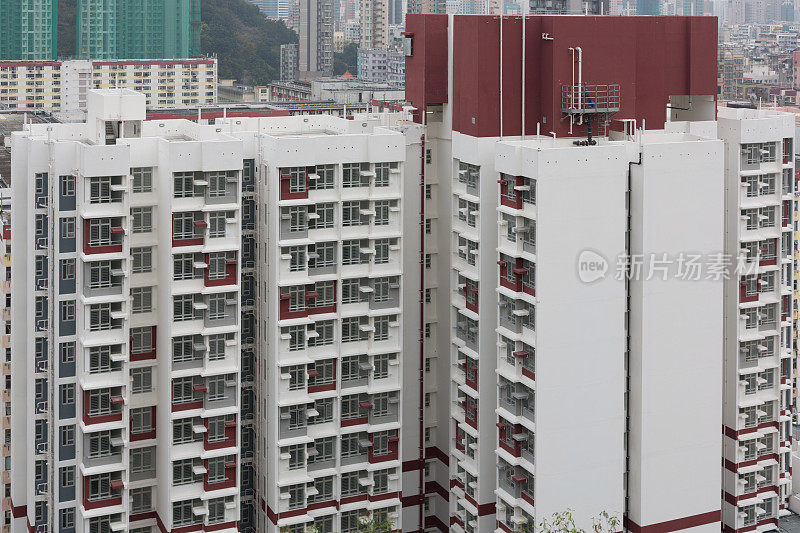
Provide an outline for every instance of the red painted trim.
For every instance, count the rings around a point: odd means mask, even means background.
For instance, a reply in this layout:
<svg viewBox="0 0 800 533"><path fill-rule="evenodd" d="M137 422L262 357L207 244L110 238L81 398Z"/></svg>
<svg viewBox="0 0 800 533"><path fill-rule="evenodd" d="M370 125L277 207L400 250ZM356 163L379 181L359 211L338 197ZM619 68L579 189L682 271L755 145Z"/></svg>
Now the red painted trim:
<svg viewBox="0 0 800 533"><path fill-rule="evenodd" d="M357 425L368 424L368 417L360 417L357 418L341 420L340 427L348 427Z"/></svg>
<svg viewBox="0 0 800 533"><path fill-rule="evenodd" d="M437 459L442 462L445 466L449 465L449 455L442 450L434 446L425 448L425 459Z"/></svg>
<svg viewBox="0 0 800 533"><path fill-rule="evenodd" d="M714 523L721 521L721 510L717 510L708 512L649 525L641 526L632 521L628 516L624 517L624 523L631 533L667 533Z"/></svg>

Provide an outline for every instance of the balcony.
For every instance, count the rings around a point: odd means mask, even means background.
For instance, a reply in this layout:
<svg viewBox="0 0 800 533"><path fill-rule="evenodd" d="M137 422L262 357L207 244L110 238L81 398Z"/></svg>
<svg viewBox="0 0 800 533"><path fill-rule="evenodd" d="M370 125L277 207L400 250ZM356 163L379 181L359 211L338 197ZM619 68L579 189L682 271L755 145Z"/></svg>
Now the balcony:
<svg viewBox="0 0 800 533"><path fill-rule="evenodd" d="M238 283L237 266L237 252L217 252L205 254L205 262L208 268L205 268L204 281L205 287L211 287L227 285L234 285Z"/></svg>
<svg viewBox="0 0 800 533"><path fill-rule="evenodd" d="M173 214L172 230L172 247L196 246L200 246L204 244L208 224L205 219L205 214L201 211L196 211L192 212L182 212Z"/></svg>
<svg viewBox="0 0 800 533"><path fill-rule="evenodd" d="M123 217L109 217L103 218L83 219L82 223L83 227L83 253L87 255L118 253L122 252L123 243L126 232Z"/></svg>
<svg viewBox="0 0 800 533"><path fill-rule="evenodd" d="M122 260L113 260L111 261L92 261L84 263L84 282L83 293L86 298L105 296L122 295L123 285L123 281L127 274L123 268Z"/></svg>
<svg viewBox="0 0 800 533"><path fill-rule="evenodd" d="M101 424L112 422L121 422L124 400L122 387L107 388L83 391L83 421L85 425Z"/></svg>

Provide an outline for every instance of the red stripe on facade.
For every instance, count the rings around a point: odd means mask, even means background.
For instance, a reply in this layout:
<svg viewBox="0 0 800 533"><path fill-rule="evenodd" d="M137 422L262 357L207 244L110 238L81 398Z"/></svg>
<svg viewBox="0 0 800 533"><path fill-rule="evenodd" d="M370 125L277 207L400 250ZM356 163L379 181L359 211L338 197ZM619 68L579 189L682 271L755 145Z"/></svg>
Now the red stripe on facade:
<svg viewBox="0 0 800 533"><path fill-rule="evenodd" d="M654 524L643 526L638 525L627 517L624 518L624 523L631 533L667 533L714 523L721 521L721 510L717 510L686 517L679 518Z"/></svg>

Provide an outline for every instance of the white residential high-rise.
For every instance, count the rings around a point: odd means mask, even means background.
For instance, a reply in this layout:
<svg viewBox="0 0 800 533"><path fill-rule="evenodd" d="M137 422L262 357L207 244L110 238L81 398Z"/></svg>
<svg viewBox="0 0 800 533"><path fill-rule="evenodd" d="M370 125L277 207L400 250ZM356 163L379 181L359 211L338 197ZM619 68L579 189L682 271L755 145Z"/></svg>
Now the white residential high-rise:
<svg viewBox="0 0 800 533"><path fill-rule="evenodd" d="M13 224L18 230L12 240L21 250L12 257L16 283L11 292L18 325L12 339L13 404L12 484L15 530L29 527L37 531L150 531L155 527L173 531L195 525L219 531L238 531L239 514L239 286L241 141L187 121L145 122L145 96L126 89L89 92L89 120L83 124L37 124L12 135Z"/></svg>
<svg viewBox="0 0 800 533"><path fill-rule="evenodd" d="M726 531L745 530L752 527L777 529L777 516L787 513L786 500L791 494L791 416L794 411L794 358L793 295L795 250L793 232L795 180L794 167L795 122L793 116L769 111L720 108L718 116L719 134L726 142L726 251L739 258L742 268L726 285L725 328L725 389L723 417L723 523Z"/></svg>
<svg viewBox="0 0 800 533"><path fill-rule="evenodd" d="M245 159L253 160L258 214L255 247L257 252L256 281L260 293L254 311L258 329L258 366L265 368L257 377L256 441L270 443L257 454L256 489L266 514L259 514L258 531L302 531L312 522L322 531L356 531L359 517L367 511L377 518L388 517L401 528L400 515L404 362L402 357L404 308L403 266L404 186L413 180L405 175L406 135L383 127L372 118L349 120L327 116L231 119L217 123L224 132L243 139Z"/></svg>

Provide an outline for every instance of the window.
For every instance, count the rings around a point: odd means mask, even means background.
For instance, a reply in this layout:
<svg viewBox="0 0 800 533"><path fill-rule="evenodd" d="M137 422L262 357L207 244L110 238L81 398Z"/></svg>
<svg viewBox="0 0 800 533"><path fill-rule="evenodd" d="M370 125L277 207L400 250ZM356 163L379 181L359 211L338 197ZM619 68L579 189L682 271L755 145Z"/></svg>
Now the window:
<svg viewBox="0 0 800 533"><path fill-rule="evenodd" d="M60 446L65 447L74 446L75 442L75 426L73 425L60 426Z"/></svg>
<svg viewBox="0 0 800 533"><path fill-rule="evenodd" d="M363 298L359 288L360 286L360 279L346 279L342 280L342 304L362 302Z"/></svg>
<svg viewBox="0 0 800 533"><path fill-rule="evenodd" d="M187 501L173 502L173 526L177 527L190 525L196 523L200 523L202 520L202 516L195 516L193 512L193 507L198 506L202 506L202 502L199 500L185 500Z"/></svg>
<svg viewBox="0 0 800 533"><path fill-rule="evenodd" d="M150 447L130 449L130 458L131 472L136 473L155 472L155 447Z"/></svg>
<svg viewBox="0 0 800 533"><path fill-rule="evenodd" d="M198 186L194 185L194 172L178 172L173 174L174 180L174 198L184 198L202 196L202 189Z"/></svg>
<svg viewBox="0 0 800 533"><path fill-rule="evenodd" d="M327 437L325 438L317 439L314 443L315 455L309 457L309 463L318 462L331 461L334 459L335 437Z"/></svg>
<svg viewBox="0 0 800 533"><path fill-rule="evenodd" d="M89 416L95 416L112 413L111 400L111 394L109 389L100 389L98 390L91 390L89 393Z"/></svg>
<svg viewBox="0 0 800 533"><path fill-rule="evenodd" d="M289 351L296 351L305 349L305 335L306 331L305 326L291 326L280 329L282 336L289 334Z"/></svg>
<svg viewBox="0 0 800 533"><path fill-rule="evenodd" d="M148 233L152 231L152 207L135 207L130 209L133 218L132 231L134 234L143 233Z"/></svg>
<svg viewBox="0 0 800 533"><path fill-rule="evenodd" d="M288 453L289 457L289 464L288 469L293 470L303 468L305 465L306 444L298 444L282 448L282 453Z"/></svg>
<svg viewBox="0 0 800 533"><path fill-rule="evenodd" d="M299 405L294 405L283 409L289 414L288 430L294 430L306 427L306 413L305 406Z"/></svg>
<svg viewBox="0 0 800 533"><path fill-rule="evenodd" d="M195 479L195 475L193 472L193 458L173 461L173 486L189 484L194 483Z"/></svg>
<svg viewBox="0 0 800 533"><path fill-rule="evenodd" d="M362 263L362 256L360 252L361 244L361 240L346 240L342 242L342 264L345 265L358 264Z"/></svg>
<svg viewBox="0 0 800 533"><path fill-rule="evenodd" d="M332 266L335 264L336 256L335 252L336 248L336 241L330 241L328 242L324 242L316 243L313 249L309 246L309 258L308 267L312 269Z"/></svg>
<svg viewBox="0 0 800 533"><path fill-rule="evenodd" d="M216 293L209 296L208 318L214 320L227 318L228 314L226 310L226 302L227 294L223 293Z"/></svg>
<svg viewBox="0 0 800 533"><path fill-rule="evenodd" d="M305 167L290 167L288 168L281 168L280 173L282 178L289 177L290 193L297 193L306 191L307 187L307 172Z"/></svg>
<svg viewBox="0 0 800 533"><path fill-rule="evenodd" d="M390 183L390 177L391 169L397 167L397 163L375 163L375 174L374 187L388 187Z"/></svg>
<svg viewBox="0 0 800 533"><path fill-rule="evenodd" d="M131 432L137 434L146 433L152 431L153 428L152 423L152 409L149 407L144 407L140 408L134 408L130 410L131 424Z"/></svg>
<svg viewBox="0 0 800 533"><path fill-rule="evenodd" d="M212 335L208 337L208 357L209 361L221 360L225 358L226 354L225 350L227 337L221 334L219 335Z"/></svg>
<svg viewBox="0 0 800 533"><path fill-rule="evenodd" d="M236 182L236 176L235 171L219 171L215 172L210 172L206 174L207 180L209 184L208 187L208 196L212 198L217 198L226 196L227 190L227 184L228 178Z"/></svg>
<svg viewBox="0 0 800 533"><path fill-rule="evenodd" d="M341 378L343 382L360 379L359 364L358 356L344 356L341 360Z"/></svg>
<svg viewBox="0 0 800 533"><path fill-rule="evenodd" d="M173 239L178 240L193 239L195 236L195 225L194 227L195 218L194 213L189 212L173 213Z"/></svg>
<svg viewBox="0 0 800 533"><path fill-rule="evenodd" d="M305 388L305 381L306 371L304 365L296 365L288 367L286 372L289 376L289 390L300 390Z"/></svg>
<svg viewBox="0 0 800 533"><path fill-rule="evenodd" d="M208 458L208 483L218 483L226 480L225 467L225 463L227 459L224 455L218 457Z"/></svg>
<svg viewBox="0 0 800 533"><path fill-rule="evenodd" d="M373 433L373 444L372 455L377 456L386 455L390 453L389 446L389 431L382 431Z"/></svg>
<svg viewBox="0 0 800 533"><path fill-rule="evenodd" d="M113 365L111 360L112 348L111 346L101 346L97 347L89 347L89 369L90 373L98 373L107 372L118 369L118 365Z"/></svg>
<svg viewBox="0 0 800 533"><path fill-rule="evenodd" d="M389 415L389 393L378 393L373 395L372 402L373 400L373 409L372 414L376 417L381 417Z"/></svg>
<svg viewBox="0 0 800 533"><path fill-rule="evenodd" d="M317 491L317 495L309 495L309 503L316 502L322 502L331 500L333 497L333 476L326 476L324 477L316 478L314 481L314 487ZM327 529L319 529L319 531L332 532L332 522L329 522L330 527ZM328 520L332 521L332 516L329 516L322 519L328 521ZM314 524L319 524L321 520L317 520Z"/></svg>
<svg viewBox="0 0 800 533"><path fill-rule="evenodd" d="M375 341L385 340L389 340L389 325L391 321L395 320L395 315L388 315L384 316L375 317L373 322L374 328L374 337L373 337Z"/></svg>
<svg viewBox="0 0 800 533"><path fill-rule="evenodd" d="M59 469L60 473L60 483L62 487L73 487L75 483L75 466L68 466L66 467L62 467Z"/></svg>
<svg viewBox="0 0 800 533"><path fill-rule="evenodd" d="M217 375L215 376L211 376L207 378L208 398L210 400L221 400L227 398L226 389L226 375Z"/></svg>
<svg viewBox="0 0 800 533"><path fill-rule="evenodd" d="M344 342L352 342L360 340L365 340L367 337L367 331L362 332L360 329L362 322L366 325L366 317L349 317L342 319L341 328L342 326L341 341Z"/></svg>
<svg viewBox="0 0 800 533"><path fill-rule="evenodd" d="M349 226L362 225L361 214L361 202L357 201L345 201L343 204L343 210L342 225L346 227Z"/></svg>
<svg viewBox="0 0 800 533"><path fill-rule="evenodd" d="M228 415L224 416L221 416L209 418L208 423L208 442L217 442L227 440L228 436L226 434L226 425L228 422L235 423L235 415Z"/></svg>
<svg viewBox="0 0 800 533"><path fill-rule="evenodd" d="M282 208L282 219L284 215L288 215L289 223L289 232L299 232L308 230L307 221L307 215L306 206L293 206L291 207Z"/></svg>
<svg viewBox="0 0 800 533"><path fill-rule="evenodd" d="M359 403L359 396L356 394L352 395L343 396L341 400L341 416L342 420L346 420L358 418L362 416Z"/></svg>
<svg viewBox="0 0 800 533"><path fill-rule="evenodd" d="M137 394L144 393L152 391L152 367L144 367L140 368L135 368L131 369L132 393Z"/></svg>
<svg viewBox="0 0 800 533"><path fill-rule="evenodd" d="M142 487L140 488L134 488L130 489L131 509L131 513L138 513L150 511L152 508L152 487Z"/></svg>
<svg viewBox="0 0 800 533"><path fill-rule="evenodd" d="M60 301L61 322L66 322L75 321L76 304L74 300Z"/></svg>
<svg viewBox="0 0 800 533"><path fill-rule="evenodd" d="M131 350L133 354L139 354L153 352L152 339L152 327L141 327L139 328L130 328L131 344Z"/></svg>
<svg viewBox="0 0 800 533"><path fill-rule="evenodd" d="M378 470L373 473L373 494L379 494L388 492L388 482L389 476L392 471L391 469L385 469L381 470Z"/></svg>
<svg viewBox="0 0 800 533"><path fill-rule="evenodd" d="M361 171L364 164L364 170L368 169L369 164L350 163L348 164L343 164L342 184L343 188L364 187L369 185L367 174L362 177Z"/></svg>
<svg viewBox="0 0 800 533"><path fill-rule="evenodd" d="M347 458L362 455L362 450L359 441L362 437L361 434L355 433L347 434L341 436L341 457ZM342 478L343 488L345 481L345 474L343 474ZM358 484L357 473L351 473L356 475L356 487Z"/></svg>
<svg viewBox="0 0 800 533"><path fill-rule="evenodd" d="M469 164L463 162L459 162L458 179L459 182L464 184L469 188L477 188L479 181L480 166Z"/></svg>
<svg viewBox="0 0 800 533"><path fill-rule="evenodd" d="M309 189L312 190L334 189L334 165L317 165L314 170L314 174L309 176ZM315 174L316 179L313 178Z"/></svg>
<svg viewBox="0 0 800 533"><path fill-rule="evenodd" d="M73 259L66 259L60 260L60 271L61 279L65 281L70 280L75 280L75 275L76 261L73 257Z"/></svg>
<svg viewBox="0 0 800 533"><path fill-rule="evenodd" d="M288 288L288 292L282 291L282 295L289 294L289 302L288 307L290 312L295 312L304 310L306 307L306 295L305 286L292 286Z"/></svg>
<svg viewBox="0 0 800 533"><path fill-rule="evenodd" d="M305 485L299 484L297 485L292 485L288 487L289 499L288 505L290 509L296 509L305 506Z"/></svg>
<svg viewBox="0 0 800 533"><path fill-rule="evenodd" d="M112 287L111 270L111 261L95 261L90 263L89 270L89 287L92 289Z"/></svg>
<svg viewBox="0 0 800 533"><path fill-rule="evenodd" d="M318 308L331 306L331 305L335 304L335 281L327 281L325 282L317 282L314 287L314 292L317 292L317 297L312 299L313 305L312 307Z"/></svg>
<svg viewBox="0 0 800 533"><path fill-rule="evenodd" d="M182 378L174 378L172 384L172 404L188 403L195 400L193 387L194 383L192 377L186 377Z"/></svg>
<svg viewBox="0 0 800 533"><path fill-rule="evenodd" d="M61 530L65 530L74 528L75 524L75 507L66 507L59 510L59 524Z"/></svg>
<svg viewBox="0 0 800 533"><path fill-rule="evenodd" d="M375 201L375 216L374 223L376 226L387 225L389 224L389 214L390 208L396 206L396 201L384 200Z"/></svg>
<svg viewBox="0 0 800 533"><path fill-rule="evenodd" d="M173 258L173 280L181 280L192 279L198 276L197 275L194 266L195 259L194 254L175 254Z"/></svg>
<svg viewBox="0 0 800 533"><path fill-rule="evenodd" d="M65 364L74 363L75 361L75 342L65 342L60 345L61 357L61 362Z"/></svg>
<svg viewBox="0 0 800 533"><path fill-rule="evenodd" d="M111 445L111 440L110 431L102 431L98 432L90 433L88 437L89 443L89 458L96 458L108 456L112 454Z"/></svg>
<svg viewBox="0 0 800 533"><path fill-rule="evenodd" d="M111 220L106 218L104 219L92 219L89 221L90 231L89 245L94 246L111 245ZM62 231L63 229L63 220L67 220L62 218ZM74 224L73 226L73 237L74 235Z"/></svg>
<svg viewBox="0 0 800 533"><path fill-rule="evenodd" d="M288 255L290 262L289 271L292 272L302 271L306 269L306 248L303 246L295 246L291 247L284 247L282 250L282 255Z"/></svg>
<svg viewBox="0 0 800 533"><path fill-rule="evenodd" d="M131 168L131 174L133 179L132 192L137 193L152 192L152 168L148 167L140 167L138 168Z"/></svg>
<svg viewBox="0 0 800 533"><path fill-rule="evenodd" d="M390 239L376 239L374 242L374 247L375 251L374 262L376 264L384 264L389 262L389 252L392 240Z"/></svg>
<svg viewBox="0 0 800 533"><path fill-rule="evenodd" d="M173 320L178 321L195 320L195 315L193 305L193 295L189 294L185 295L178 295L174 296L173 305Z"/></svg>
<svg viewBox="0 0 800 533"><path fill-rule="evenodd" d="M309 227L313 229L331 228L334 227L334 203L322 203L315 206L315 213L317 217L309 221Z"/></svg>
<svg viewBox="0 0 800 533"><path fill-rule="evenodd" d="M101 177L93 177L89 178L90 186L90 203L94 204L97 203L108 203L112 201L111 188L111 176L103 176Z"/></svg>
<svg viewBox="0 0 800 533"><path fill-rule="evenodd" d="M373 294L372 298L373 302L382 302L390 300L390 295L389 291L390 287L390 278L385 277L383 278L376 278L373 282Z"/></svg>
<svg viewBox="0 0 800 533"><path fill-rule="evenodd" d="M61 175L60 178L60 192L61 196L68 197L74 197L76 189L76 177L73 175ZM40 194L44 194L43 190Z"/></svg>
<svg viewBox="0 0 800 533"><path fill-rule="evenodd" d="M209 524L214 524L223 522L225 518L225 498L215 498L208 501L208 520Z"/></svg>
<svg viewBox="0 0 800 533"><path fill-rule="evenodd" d="M173 444L182 444L202 440L204 434L200 433L195 433L193 430L193 426L197 424L202 425L202 421L198 420L196 424L192 418L185 418L183 419L175 420L173 423Z"/></svg>
<svg viewBox="0 0 800 533"><path fill-rule="evenodd" d="M225 212L211 212L209 215L209 238L222 238L226 236L226 218L233 218L232 213L230 215Z"/></svg>
<svg viewBox="0 0 800 533"><path fill-rule="evenodd" d="M224 279L228 276L227 267L227 261L235 261L235 252L213 252L209 254L209 271L208 278L214 280Z"/></svg>
<svg viewBox="0 0 800 533"><path fill-rule="evenodd" d="M132 305L132 310L133 314L140 313L152 312L152 287L138 287L131 289Z"/></svg>
<svg viewBox="0 0 800 533"><path fill-rule="evenodd" d="M430 184L426 184L425 187L425 198L428 199L432 199L432 185Z"/></svg>
<svg viewBox="0 0 800 533"><path fill-rule="evenodd" d="M152 271L152 249L149 247L137 247L131 248L132 262L132 273L147 273Z"/></svg>
<svg viewBox="0 0 800 533"><path fill-rule="evenodd" d="M389 377L389 361L394 358L393 354L376 354L374 357L374 372L373 377L376 379L381 379Z"/></svg>
<svg viewBox="0 0 800 533"><path fill-rule="evenodd" d="M309 386L315 386L333 383L335 380L335 359L328 359L326 360L320 360L315 362L313 368L309 369L309 375L312 376L309 381Z"/></svg>
<svg viewBox="0 0 800 533"><path fill-rule="evenodd" d="M317 399L314 404L314 407L319 414L313 418L313 423L318 424L330 422L333 420L333 398Z"/></svg>
<svg viewBox="0 0 800 533"><path fill-rule="evenodd" d="M61 238L66 239L75 239L75 217L66 217L60 219L60 232Z"/></svg>

